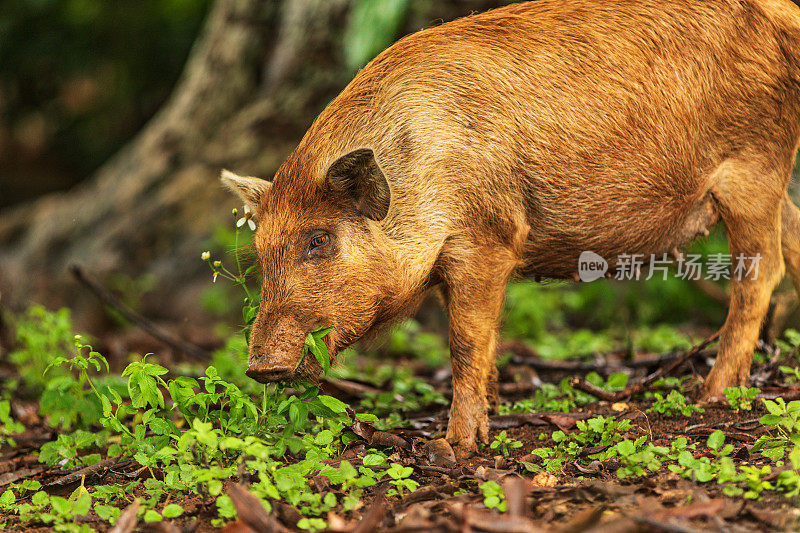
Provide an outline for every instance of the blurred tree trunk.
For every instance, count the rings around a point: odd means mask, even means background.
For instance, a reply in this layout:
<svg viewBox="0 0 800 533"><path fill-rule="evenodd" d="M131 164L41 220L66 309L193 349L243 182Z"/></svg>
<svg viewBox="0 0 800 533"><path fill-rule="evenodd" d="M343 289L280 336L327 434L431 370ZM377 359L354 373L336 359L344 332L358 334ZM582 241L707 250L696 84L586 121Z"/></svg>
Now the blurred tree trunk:
<svg viewBox="0 0 800 533"><path fill-rule="evenodd" d="M67 267L75 262L100 280L115 272L135 278L152 274L157 285L146 301L145 312L168 316L187 316L198 308L198 291L208 282L208 270L197 255L217 224L227 223L235 200L217 184L220 167L267 176L276 169L323 102L331 98L346 80L334 70L332 31L340 22L346 6L345 1L305 0L282 3L257 0L219 0L213 7L170 99L133 141L97 171L94 177L67 194L49 196L11 211L0 218L0 280L4 304L19 305L31 299L54 305L76 306L79 315L95 306L94 301L68 275ZM291 71L301 55L318 69L304 76ZM262 83L264 69L269 71L269 83Z"/></svg>
<svg viewBox="0 0 800 533"><path fill-rule="evenodd" d="M339 41L350 4L345 0L293 0L266 2L259 0L218 0L212 9L170 99L138 135L91 178L68 193L48 196L0 215L0 304L18 308L31 301L72 307L85 327L99 326L88 321L98 316L95 301L68 276L68 265L77 264L101 282L114 273L135 278L147 275L155 281L155 288L144 298L142 311L152 317L198 319L199 291L208 286L209 272L198 256L217 225L230 223L230 210L237 202L219 186L217 177L221 168L268 178L278 167L325 104L343 88L351 75L343 65ZM439 19L447 20L501 3L491 0L453 1L415 4L404 28L410 32Z"/></svg>

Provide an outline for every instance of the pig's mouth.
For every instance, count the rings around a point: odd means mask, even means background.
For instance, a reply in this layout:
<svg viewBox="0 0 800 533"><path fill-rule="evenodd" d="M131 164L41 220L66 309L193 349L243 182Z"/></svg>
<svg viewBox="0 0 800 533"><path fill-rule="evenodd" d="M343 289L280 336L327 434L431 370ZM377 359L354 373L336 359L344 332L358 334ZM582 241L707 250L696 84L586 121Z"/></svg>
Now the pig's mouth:
<svg viewBox="0 0 800 533"><path fill-rule="evenodd" d="M294 373L293 369L289 367L274 367L268 368L256 366L250 366L245 373L249 377L261 383L266 383L287 381L291 381Z"/></svg>
<svg viewBox="0 0 800 533"><path fill-rule="evenodd" d="M292 366L280 364L256 363L250 364L245 373L247 376L261 383L288 382L304 382L319 383L322 368L315 358L309 354L305 354L299 362Z"/></svg>

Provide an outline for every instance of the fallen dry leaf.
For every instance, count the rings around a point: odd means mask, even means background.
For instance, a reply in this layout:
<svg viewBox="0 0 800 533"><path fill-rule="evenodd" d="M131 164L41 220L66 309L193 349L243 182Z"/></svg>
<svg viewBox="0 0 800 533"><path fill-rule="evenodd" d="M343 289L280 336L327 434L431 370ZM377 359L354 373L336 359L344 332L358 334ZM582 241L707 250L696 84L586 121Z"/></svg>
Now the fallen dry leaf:
<svg viewBox="0 0 800 533"><path fill-rule="evenodd" d="M242 522L243 522L257 533L280 533L289 531L273 516L268 514L258 498L250 493L248 489L241 485L235 484L231 484L228 489L228 494L237 511Z"/></svg>
<svg viewBox="0 0 800 533"><path fill-rule="evenodd" d="M507 514L502 515L492 512L466 508L464 511L464 519L466 523L478 529L492 533L535 533L544 532L545 530L539 527L530 519L520 516L511 516Z"/></svg>
<svg viewBox="0 0 800 533"><path fill-rule="evenodd" d="M115 524L109 531L109 533L131 533L135 528L138 522L137 515L140 503L138 499L136 499L120 515Z"/></svg>
<svg viewBox="0 0 800 533"><path fill-rule="evenodd" d="M437 439L426 442L422 447L422 451L424 452L429 463L436 466L450 468L455 465L456 459L454 452L450 444L444 439Z"/></svg>

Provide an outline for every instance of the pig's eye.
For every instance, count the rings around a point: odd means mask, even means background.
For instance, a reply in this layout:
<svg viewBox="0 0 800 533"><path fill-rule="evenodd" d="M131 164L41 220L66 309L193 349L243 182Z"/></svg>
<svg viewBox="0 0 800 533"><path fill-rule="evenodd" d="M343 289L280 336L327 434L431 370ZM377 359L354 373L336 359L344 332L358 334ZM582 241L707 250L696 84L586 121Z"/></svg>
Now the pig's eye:
<svg viewBox="0 0 800 533"><path fill-rule="evenodd" d="M309 257L317 250L322 247L326 245L330 242L330 234L324 233L313 236L310 241L308 247L308 252Z"/></svg>

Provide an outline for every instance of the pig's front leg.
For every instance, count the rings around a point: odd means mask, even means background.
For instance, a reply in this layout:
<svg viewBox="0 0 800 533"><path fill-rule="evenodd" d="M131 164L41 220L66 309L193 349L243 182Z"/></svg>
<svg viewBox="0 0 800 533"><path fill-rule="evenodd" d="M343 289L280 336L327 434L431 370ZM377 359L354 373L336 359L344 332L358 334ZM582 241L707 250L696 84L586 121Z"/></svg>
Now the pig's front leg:
<svg viewBox="0 0 800 533"><path fill-rule="evenodd" d="M477 451L477 441L488 442L489 422L488 418L489 396L496 389L490 380L496 379L495 360L497 333L507 281L514 264L508 253L496 254L492 251L485 254L477 254L476 262L459 262L445 273L444 297L449 319L449 335L453 380L453 397L446 437L453 447L459 460L468 457ZM498 254L508 260L491 265L489 258L498 259Z"/></svg>

